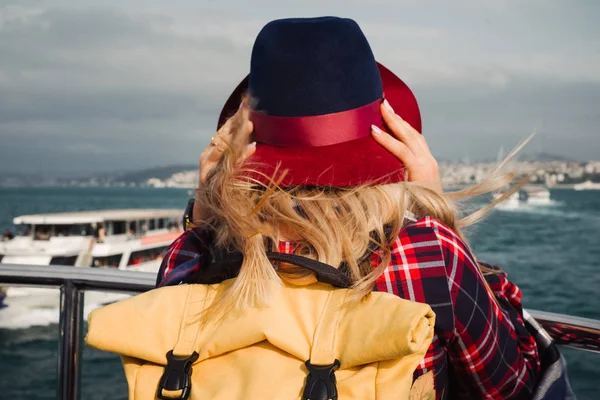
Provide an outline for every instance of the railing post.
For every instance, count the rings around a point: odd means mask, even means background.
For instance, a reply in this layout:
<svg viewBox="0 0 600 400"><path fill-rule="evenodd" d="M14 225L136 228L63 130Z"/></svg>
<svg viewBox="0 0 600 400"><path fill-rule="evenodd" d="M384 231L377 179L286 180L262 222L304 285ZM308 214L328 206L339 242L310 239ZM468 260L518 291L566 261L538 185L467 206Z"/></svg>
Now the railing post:
<svg viewBox="0 0 600 400"><path fill-rule="evenodd" d="M71 281L67 280L61 287L60 310L59 330L60 328L59 341L58 368L58 378L57 399L62 400L79 400L80 372L81 342L81 337L83 317L83 292L76 287Z"/></svg>

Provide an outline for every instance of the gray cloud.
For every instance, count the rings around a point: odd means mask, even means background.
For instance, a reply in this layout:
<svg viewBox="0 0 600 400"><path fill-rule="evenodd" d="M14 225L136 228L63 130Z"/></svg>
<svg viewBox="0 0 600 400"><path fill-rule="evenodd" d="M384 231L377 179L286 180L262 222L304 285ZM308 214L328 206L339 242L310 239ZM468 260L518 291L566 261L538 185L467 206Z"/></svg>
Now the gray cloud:
<svg viewBox="0 0 600 400"><path fill-rule="evenodd" d="M120 9L98 7L98 1L82 0L77 7L56 0L52 9L40 1L19 2L19 6L0 0L0 170L87 172L179 163L194 163L213 131L219 108L239 79L247 73L250 50L255 35L266 20L287 15L303 15L322 7L320 14L346 14L359 20L378 57L412 85L423 110L424 130L436 155L443 158L494 155L500 145L511 147L537 127L544 127L543 150L578 158L597 158L600 148L596 136L600 118L600 52L597 30L583 11L566 28L556 23L558 17L565 16L569 5L561 1L517 3L508 0L477 8L468 0L457 1L455 7L426 9L413 1L394 2L379 0L377 10L355 1L311 8L311 2L284 10L273 7L273 1L261 1L262 8L218 3L203 5L189 1L164 2L131 0L120 2Z"/></svg>
<svg viewBox="0 0 600 400"><path fill-rule="evenodd" d="M445 158L461 158L468 155L471 159L491 158L502 145L508 150L536 130L537 135L525 151L532 152L544 151L577 159L598 159L600 154L600 142L598 138L600 91L600 83L579 83L551 81L521 77L515 79L503 88L493 92L477 92L460 86L428 88L416 94L426 101L421 102L424 122L424 133L429 139L433 152Z"/></svg>
<svg viewBox="0 0 600 400"><path fill-rule="evenodd" d="M189 149L195 147L200 152L202 139L199 130L214 126L218 105L213 98L225 96L222 80L209 78L233 65L231 58L247 51L228 38L178 33L171 18L134 18L122 13L104 9L39 11L12 8L12 17L5 18L0 26L0 94L0 134L3 144L0 151L0 168L15 170L68 170L75 166L83 173L100 169L109 169L176 162L188 150L187 157L193 154ZM196 156L185 161L195 162Z"/></svg>

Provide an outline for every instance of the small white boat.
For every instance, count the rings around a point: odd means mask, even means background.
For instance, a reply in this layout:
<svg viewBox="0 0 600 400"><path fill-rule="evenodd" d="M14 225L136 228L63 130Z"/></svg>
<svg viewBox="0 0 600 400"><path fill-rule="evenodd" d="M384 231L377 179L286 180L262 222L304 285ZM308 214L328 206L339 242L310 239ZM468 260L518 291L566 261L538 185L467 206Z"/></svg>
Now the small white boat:
<svg viewBox="0 0 600 400"><path fill-rule="evenodd" d="M522 189L520 193L520 197L528 204L533 205L549 205L553 204L551 197L550 191L548 189L541 187L528 187Z"/></svg>
<svg viewBox="0 0 600 400"><path fill-rule="evenodd" d="M545 206L554 204L549 190L545 188L541 187L527 186L514 193L505 200L496 206L498 209L517 209L526 206ZM494 194L494 200L496 200L503 196L502 192Z"/></svg>
<svg viewBox="0 0 600 400"><path fill-rule="evenodd" d="M588 180L584 182L579 184L574 184L573 189L577 191L590 190L600 190L600 183L594 182Z"/></svg>

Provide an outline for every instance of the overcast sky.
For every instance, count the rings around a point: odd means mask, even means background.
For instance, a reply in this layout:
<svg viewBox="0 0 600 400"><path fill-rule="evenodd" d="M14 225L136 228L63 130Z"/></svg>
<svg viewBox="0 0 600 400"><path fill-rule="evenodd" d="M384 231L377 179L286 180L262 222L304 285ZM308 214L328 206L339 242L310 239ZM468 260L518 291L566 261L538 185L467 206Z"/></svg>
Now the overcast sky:
<svg viewBox="0 0 600 400"><path fill-rule="evenodd" d="M543 131L529 148L530 152L542 150L577 159L600 159L600 0L456 0L448 1L388 0L285 1L131 0L74 0L68 1L0 0L0 171L47 172L78 174L174 164L194 164L213 133L219 110L232 89L248 71L251 46L258 31L269 20L284 17L333 15L355 18L369 38L377 59L394 71L412 87L422 108L424 131L436 156L443 159L482 158L494 156L502 144L507 150L537 128Z"/></svg>

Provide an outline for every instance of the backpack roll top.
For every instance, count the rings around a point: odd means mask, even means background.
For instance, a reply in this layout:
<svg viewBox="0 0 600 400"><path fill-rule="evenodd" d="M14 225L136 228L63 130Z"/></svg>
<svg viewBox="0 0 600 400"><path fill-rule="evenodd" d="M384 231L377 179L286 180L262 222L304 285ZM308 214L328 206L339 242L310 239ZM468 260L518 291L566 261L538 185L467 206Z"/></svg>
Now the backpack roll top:
<svg viewBox="0 0 600 400"><path fill-rule="evenodd" d="M387 293L374 293L356 305L347 303L349 289L333 289L329 284L317 283L305 287L272 283L270 305L260 308L249 308L237 313L231 313L218 321L204 321L202 314L211 304L218 292L232 281L214 285L182 285L157 289L94 311L89 315L89 329L86 341L90 346L122 355L129 386L130 399L179 398L186 390L191 399L309 399L328 398L353 399L408 398L413 373L431 343L435 316L428 305L407 301ZM168 362L168 353L178 357L178 363ZM189 375L179 371L190 365ZM187 387L183 381L188 378L190 383ZM163 385L170 378L171 384Z"/></svg>

